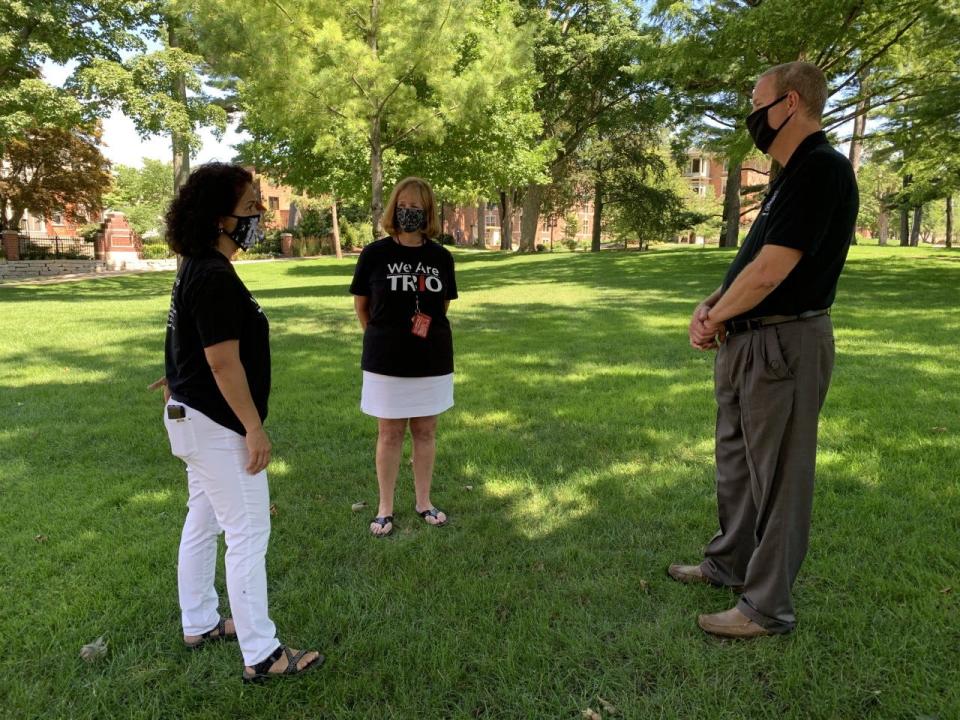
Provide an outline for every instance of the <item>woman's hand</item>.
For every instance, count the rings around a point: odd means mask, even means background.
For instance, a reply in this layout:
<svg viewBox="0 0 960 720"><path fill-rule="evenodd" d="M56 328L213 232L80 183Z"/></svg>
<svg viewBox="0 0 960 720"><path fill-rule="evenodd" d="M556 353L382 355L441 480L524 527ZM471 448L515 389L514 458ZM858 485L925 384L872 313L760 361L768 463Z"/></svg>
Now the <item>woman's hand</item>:
<svg viewBox="0 0 960 720"><path fill-rule="evenodd" d="M163 389L163 394L164 406L168 403L171 395L166 377L162 377L148 386L148 390L152 391L161 388Z"/></svg>
<svg viewBox="0 0 960 720"><path fill-rule="evenodd" d="M265 469L269 463L272 449L270 440L262 425L254 430L247 432L245 439L248 452L248 464L246 469L249 474L253 475L258 473Z"/></svg>

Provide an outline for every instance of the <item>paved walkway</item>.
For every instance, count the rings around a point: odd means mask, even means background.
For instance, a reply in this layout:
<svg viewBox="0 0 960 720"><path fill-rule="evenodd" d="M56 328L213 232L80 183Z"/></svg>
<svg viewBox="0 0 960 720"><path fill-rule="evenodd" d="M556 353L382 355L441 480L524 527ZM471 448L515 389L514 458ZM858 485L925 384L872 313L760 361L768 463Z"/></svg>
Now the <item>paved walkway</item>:
<svg viewBox="0 0 960 720"><path fill-rule="evenodd" d="M81 281L92 279L159 272L171 272L170 268L155 269L142 269L121 270L42 276L14 279L0 279L0 287L14 285L42 285ZM233 264L244 264L274 262L282 262L308 260L323 258L332 258L333 256L326 255L322 256L267 258L251 260L236 260ZM355 257L357 253L345 253L343 257Z"/></svg>

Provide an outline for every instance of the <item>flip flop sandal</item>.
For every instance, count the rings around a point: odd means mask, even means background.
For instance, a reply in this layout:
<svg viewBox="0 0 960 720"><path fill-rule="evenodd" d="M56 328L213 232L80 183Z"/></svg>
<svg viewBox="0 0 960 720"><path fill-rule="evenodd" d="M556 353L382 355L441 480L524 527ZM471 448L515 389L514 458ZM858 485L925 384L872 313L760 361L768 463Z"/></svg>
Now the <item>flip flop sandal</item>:
<svg viewBox="0 0 960 720"><path fill-rule="evenodd" d="M184 642L185 646L190 650L197 650L206 645L211 643L231 641L237 640L236 632L230 633L226 632L226 619L221 617L218 622L217 626L206 632L200 635L200 639L194 642Z"/></svg>
<svg viewBox="0 0 960 720"><path fill-rule="evenodd" d="M248 674L246 668L242 671L242 682L247 683L262 683L268 680L279 677L290 677L302 674L311 669L321 666L325 660L325 656L321 654L315 659L302 668L298 668L298 662L311 650L303 650L295 654L290 651L286 646L280 645L274 652L263 661L252 667L254 674ZM278 672L269 672L270 668L280 658L282 654L286 655L288 664L284 671Z"/></svg>
<svg viewBox="0 0 960 720"><path fill-rule="evenodd" d="M438 520L439 516L439 512L443 512L434 507L432 507L427 510L421 512L417 511L418 515L423 518L425 523L434 527L442 527L447 524L448 520L441 522L432 523L426 520L428 516Z"/></svg>
<svg viewBox="0 0 960 720"><path fill-rule="evenodd" d="M376 533L371 528L370 533L377 538L383 538L392 534L394 529L393 524L393 518L392 514L387 516L376 517L370 522L378 524L383 529L388 523L392 525L389 531L381 533Z"/></svg>

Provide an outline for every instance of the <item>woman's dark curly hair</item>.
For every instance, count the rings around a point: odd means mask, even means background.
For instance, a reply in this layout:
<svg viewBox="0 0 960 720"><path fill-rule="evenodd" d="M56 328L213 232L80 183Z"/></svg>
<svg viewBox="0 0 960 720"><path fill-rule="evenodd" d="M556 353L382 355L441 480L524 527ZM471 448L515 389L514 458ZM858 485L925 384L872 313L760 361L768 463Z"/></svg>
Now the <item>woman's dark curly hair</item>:
<svg viewBox="0 0 960 720"><path fill-rule="evenodd" d="M183 256L195 256L214 246L220 234L220 218L232 214L247 185L253 182L252 174L241 166L227 163L212 162L200 166L191 173L187 181L179 190L170 205L165 217L166 225L166 241L171 250Z"/></svg>

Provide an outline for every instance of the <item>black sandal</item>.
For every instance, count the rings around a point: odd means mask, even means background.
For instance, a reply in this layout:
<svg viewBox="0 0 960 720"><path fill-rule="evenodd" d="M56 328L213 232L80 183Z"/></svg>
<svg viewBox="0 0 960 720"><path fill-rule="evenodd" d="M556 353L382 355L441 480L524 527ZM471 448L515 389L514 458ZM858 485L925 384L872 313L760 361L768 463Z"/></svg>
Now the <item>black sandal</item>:
<svg viewBox="0 0 960 720"><path fill-rule="evenodd" d="M391 524L391 527L389 531L381 533L376 533L371 528L370 532L374 537L383 538L392 534L394 529L393 522L393 518L392 514L387 516L383 516L375 517L370 523L375 523L382 528L386 526L387 522Z"/></svg>
<svg viewBox="0 0 960 720"><path fill-rule="evenodd" d="M218 642L233 641L237 640L236 632L230 633L226 633L226 623L227 619L221 617L218 622L217 626L206 632L200 635L200 639L194 643L183 642L188 650L197 650L210 643Z"/></svg>
<svg viewBox="0 0 960 720"><path fill-rule="evenodd" d="M427 510L421 512L417 511L418 515L429 525L436 527L442 527L446 525L449 519L449 517L442 522L431 523L426 520L428 516L438 520L439 516L439 512L444 512L434 507L432 507Z"/></svg>
<svg viewBox="0 0 960 720"><path fill-rule="evenodd" d="M326 657L322 654L302 668L297 667L300 660L311 650L302 650L294 654L285 645L280 645L273 653L264 660L252 667L253 675L248 675L245 667L242 673L242 682L247 683L262 683L270 679L278 677L289 677L299 675L313 668L318 667L324 663ZM282 672L269 672L270 668L280 658L282 654L286 655L288 665Z"/></svg>

